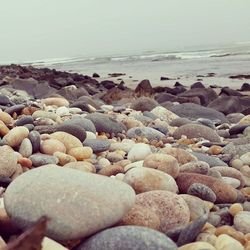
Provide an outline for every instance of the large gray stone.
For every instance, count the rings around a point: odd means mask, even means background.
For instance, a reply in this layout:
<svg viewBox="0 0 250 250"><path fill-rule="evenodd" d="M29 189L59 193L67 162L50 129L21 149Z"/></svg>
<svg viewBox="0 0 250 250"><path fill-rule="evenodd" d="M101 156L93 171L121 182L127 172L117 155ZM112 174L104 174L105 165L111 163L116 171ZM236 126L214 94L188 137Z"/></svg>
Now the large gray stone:
<svg viewBox="0 0 250 250"><path fill-rule="evenodd" d="M180 139L182 135L186 135L188 139L189 138L200 138L200 137L208 140L212 142L220 142L221 140L217 133L212 129L206 126L199 124L186 124L176 129L173 135L175 139Z"/></svg>
<svg viewBox="0 0 250 250"><path fill-rule="evenodd" d="M86 139L83 143L84 147L85 146L91 147L94 153L99 153L105 151L109 149L111 144L110 143L108 140L98 139Z"/></svg>
<svg viewBox="0 0 250 250"><path fill-rule="evenodd" d="M208 163L210 167L219 166L228 166L227 164L218 158L216 157L207 155L202 153L196 152L192 152L192 153L199 161L203 161Z"/></svg>
<svg viewBox="0 0 250 250"><path fill-rule="evenodd" d="M123 250L177 250L177 246L172 240L163 234L157 231L145 227L133 226L121 226L107 229L93 236L84 242L79 246L77 250L118 250L116 249Z"/></svg>
<svg viewBox="0 0 250 250"><path fill-rule="evenodd" d="M191 120L196 120L199 118L206 118L211 120L215 122L220 122L222 123L227 122L227 119L224 114L215 110L211 108L204 107L196 104L190 103L186 103L182 104L174 105L171 107L169 107L169 111L170 110L179 116L187 118Z"/></svg>
<svg viewBox="0 0 250 250"><path fill-rule="evenodd" d="M165 135L159 131L153 128L149 127L133 127L127 131L127 136L130 138L140 137L144 137L148 139L149 140L158 140L162 139Z"/></svg>
<svg viewBox="0 0 250 250"><path fill-rule="evenodd" d="M128 212L133 205L135 200L135 194L133 189L128 185L122 182L107 177L78 171L78 170L53 166L44 166L26 172L15 179L8 187L5 193L4 202L7 213L20 228L24 229L30 226L42 216L46 216L50 219L46 233L48 237L58 240L68 240L86 237L115 224Z"/></svg>
<svg viewBox="0 0 250 250"><path fill-rule="evenodd" d="M91 120L94 124L96 128L97 133L98 132L115 133L115 134L120 133L124 130L126 130L126 126L121 123L113 119L107 115L106 114L96 113L91 113L93 114L89 114L84 118Z"/></svg>

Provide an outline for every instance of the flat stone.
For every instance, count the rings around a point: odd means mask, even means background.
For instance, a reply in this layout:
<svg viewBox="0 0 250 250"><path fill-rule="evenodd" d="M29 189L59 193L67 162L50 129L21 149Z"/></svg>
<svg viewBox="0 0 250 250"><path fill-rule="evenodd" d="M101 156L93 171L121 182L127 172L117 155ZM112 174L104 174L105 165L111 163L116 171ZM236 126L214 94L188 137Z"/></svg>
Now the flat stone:
<svg viewBox="0 0 250 250"><path fill-rule="evenodd" d="M81 116L75 116L73 117L69 120L66 121L62 124L72 124L82 127L85 131L89 131L94 133L94 134L96 133L96 129L94 123L92 121Z"/></svg>
<svg viewBox="0 0 250 250"><path fill-rule="evenodd" d="M146 156L150 154L151 153L151 149L149 145L147 144L141 143L138 143L134 144L128 153L127 159L133 162L143 160L147 157Z"/></svg>
<svg viewBox="0 0 250 250"><path fill-rule="evenodd" d="M72 135L79 139L83 143L86 138L86 133L85 129L80 126L79 126L75 124L66 123L65 125L65 123L63 124L58 125L56 130L58 131L62 131Z"/></svg>
<svg viewBox="0 0 250 250"><path fill-rule="evenodd" d="M203 161L208 163L210 167L219 166L228 166L228 165L217 157L207 155L203 153L196 152L192 152L193 155L199 159L197 160Z"/></svg>
<svg viewBox="0 0 250 250"><path fill-rule="evenodd" d="M113 119L107 115L106 114L96 113L91 113L93 114L89 114L84 118L91 120L94 124L96 128L96 131L98 132L115 133L113 134L121 133L124 131L126 131L126 127L121 123Z"/></svg>
<svg viewBox="0 0 250 250"><path fill-rule="evenodd" d="M157 130L153 128L149 127L133 127L135 128L130 128L127 132L127 136L130 138L140 137L144 137L148 139L149 140L159 140L166 136L164 134Z"/></svg>
<svg viewBox="0 0 250 250"><path fill-rule="evenodd" d="M33 117L28 115L29 116L24 116L19 119L15 122L15 126L22 126L28 124L33 124L34 120Z"/></svg>
<svg viewBox="0 0 250 250"><path fill-rule="evenodd" d="M182 135L186 135L188 139L197 138L203 138L213 142L220 142L221 140L217 133L212 129L206 126L198 124L186 124L176 129L173 135L175 139L180 139Z"/></svg>
<svg viewBox="0 0 250 250"><path fill-rule="evenodd" d="M177 246L173 241L163 234L155 230L143 227L133 226L120 226L118 227L110 228L96 234L85 241L76 249L79 250L108 250L106 249L113 250L126 250L130 249L143 250L177 250Z"/></svg>
<svg viewBox="0 0 250 250"><path fill-rule="evenodd" d="M77 239L86 237L115 224L128 212L133 205L135 200L135 195L133 189L128 185L122 182L106 177L88 173L84 173L73 169L51 166L43 166L26 172L14 180L5 192L4 202L7 213L20 228L25 229L34 224L40 217L46 215L49 219L46 235L54 240L64 240Z"/></svg>
<svg viewBox="0 0 250 250"><path fill-rule="evenodd" d="M29 157L29 158L32 162L32 165L35 167L39 167L43 165L50 164L56 164L58 163L58 159L57 157L45 154L44 154L36 153L38 154L34 154Z"/></svg>
<svg viewBox="0 0 250 250"><path fill-rule="evenodd" d="M84 147L85 146L91 147L94 153L98 153L108 150L110 148L110 144L111 144L108 140L96 139L86 139L83 143Z"/></svg>

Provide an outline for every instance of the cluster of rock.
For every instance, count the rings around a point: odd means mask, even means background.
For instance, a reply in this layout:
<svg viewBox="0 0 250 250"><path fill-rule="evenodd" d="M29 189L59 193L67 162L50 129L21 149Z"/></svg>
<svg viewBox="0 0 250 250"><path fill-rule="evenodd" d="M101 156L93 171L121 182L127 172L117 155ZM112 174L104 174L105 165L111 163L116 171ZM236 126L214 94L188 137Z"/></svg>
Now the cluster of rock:
<svg viewBox="0 0 250 250"><path fill-rule="evenodd" d="M212 88L206 88L200 84L194 84L190 90L178 84L173 88L158 87L153 89L148 81L143 81L133 90L114 83L100 83L90 77L44 69L11 65L0 68L1 89L0 93L0 144L0 232L2 245L34 224L43 216L49 217L49 221L42 249L87 249L172 249L189 250L202 249L233 250L250 249L250 116L247 112L248 108L248 95L223 87L218 95ZM39 98L38 88L45 89Z"/></svg>

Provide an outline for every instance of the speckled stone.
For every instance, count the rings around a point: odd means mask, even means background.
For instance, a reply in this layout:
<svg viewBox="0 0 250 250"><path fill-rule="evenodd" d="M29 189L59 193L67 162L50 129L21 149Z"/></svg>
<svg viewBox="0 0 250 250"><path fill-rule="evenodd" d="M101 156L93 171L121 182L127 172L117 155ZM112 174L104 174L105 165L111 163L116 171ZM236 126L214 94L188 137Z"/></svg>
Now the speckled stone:
<svg viewBox="0 0 250 250"><path fill-rule="evenodd" d="M148 139L149 140L159 140L166 136L164 134L157 130L153 128L149 127L136 127L129 129L127 132L127 136L130 138L140 137L144 137Z"/></svg>

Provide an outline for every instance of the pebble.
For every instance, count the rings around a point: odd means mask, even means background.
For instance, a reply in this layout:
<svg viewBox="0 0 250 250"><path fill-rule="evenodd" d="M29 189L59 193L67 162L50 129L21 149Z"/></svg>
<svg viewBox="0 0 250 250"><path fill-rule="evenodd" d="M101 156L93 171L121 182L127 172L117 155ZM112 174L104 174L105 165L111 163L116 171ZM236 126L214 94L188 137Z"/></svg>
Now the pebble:
<svg viewBox="0 0 250 250"><path fill-rule="evenodd" d="M163 234L155 230L143 227L133 226L118 226L120 227L115 227L102 231L91 237L82 243L76 250L108 250L106 249L112 250L116 250L118 249L122 250L133 249L144 250L148 249L167 250L177 250L177 246L173 241Z"/></svg>
<svg viewBox="0 0 250 250"><path fill-rule="evenodd" d="M222 179L221 177L222 181L230 185L235 188L236 188L240 187L240 183L241 184L239 180L235 178L227 177L222 177Z"/></svg>
<svg viewBox="0 0 250 250"><path fill-rule="evenodd" d="M123 173L124 171L123 167L118 165L111 165L104 167L99 171L98 170L98 174L108 176L117 175L119 173Z"/></svg>
<svg viewBox="0 0 250 250"><path fill-rule="evenodd" d="M200 161L195 161L191 162L184 164L180 166L180 172L195 173L201 174L205 174L205 176L208 172L210 168L210 167L206 162Z"/></svg>
<svg viewBox="0 0 250 250"><path fill-rule="evenodd" d="M156 191L151 191L138 194L137 193L135 205L139 205L145 207L143 208L148 208L155 212L160 220L160 226L159 230L165 233L169 230L171 230L180 226L184 226L188 224L190 217L190 212L188 206L183 198L174 193L168 191L158 190L154 190Z"/></svg>
<svg viewBox="0 0 250 250"><path fill-rule="evenodd" d="M41 142L40 133L36 131L31 131L28 136L28 138L31 142L33 151L33 153L35 153L39 151Z"/></svg>
<svg viewBox="0 0 250 250"><path fill-rule="evenodd" d="M2 137L9 133L9 129L5 124L4 122L0 121L0 136Z"/></svg>
<svg viewBox="0 0 250 250"><path fill-rule="evenodd" d="M47 215L50 219L47 231L47 236L56 240L68 240L72 239L83 238L115 224L130 210L134 203L135 199L135 195L133 189L128 185L120 181L105 177L88 173L80 173L73 169L48 166L34 169L23 174L14 180L8 187L5 193L4 200L5 207L7 212L18 226L23 229L29 227L42 216ZM19 206L21 202L22 206Z"/></svg>
<svg viewBox="0 0 250 250"><path fill-rule="evenodd" d="M49 155L45 154L37 153L32 155L28 158L32 161L32 165L35 167L39 167L43 165L50 164L57 164L58 162L58 158L54 156Z"/></svg>
<svg viewBox="0 0 250 250"><path fill-rule="evenodd" d="M154 169L144 167L141 167L137 168L133 168L126 172L123 181L133 187L133 188L137 194L139 193L143 193L148 191L157 190L164 190L169 191L174 193L178 193L178 187L173 177L161 171Z"/></svg>
<svg viewBox="0 0 250 250"><path fill-rule="evenodd" d="M29 116L24 116L19 119L15 121L15 126L23 126L27 124L33 124L34 120L32 116L28 115Z"/></svg>
<svg viewBox="0 0 250 250"><path fill-rule="evenodd" d="M19 148L19 153L24 157L28 158L32 154L33 150L31 141L27 138L23 139L23 140Z"/></svg>
<svg viewBox="0 0 250 250"><path fill-rule="evenodd" d="M72 156L78 160L81 161L85 159L89 159L93 153L93 152L92 148L88 147L85 147L81 146L82 147L75 147L69 150L68 153L68 154Z"/></svg>
<svg viewBox="0 0 250 250"><path fill-rule="evenodd" d="M240 156L240 160L244 163L242 164L250 165L250 152L248 152Z"/></svg>
<svg viewBox="0 0 250 250"><path fill-rule="evenodd" d="M9 125L13 123L13 119L11 115L5 112L0 111L0 120L4 122L4 124Z"/></svg>
<svg viewBox="0 0 250 250"><path fill-rule="evenodd" d="M96 171L96 169L94 165L86 161L76 161L78 162L73 161L71 162L69 162L64 165L63 166L67 168L70 168L85 172L95 173ZM60 159L59 160L60 162Z"/></svg>
<svg viewBox="0 0 250 250"><path fill-rule="evenodd" d="M229 209L229 213L233 216L234 216L239 212L243 211L243 206L239 203L235 203L231 205Z"/></svg>
<svg viewBox="0 0 250 250"><path fill-rule="evenodd" d="M149 140L159 140L166 136L164 134L157 130L153 128L149 127L132 127L134 128L130 128L127 132L127 135L129 138L144 137L148 139Z"/></svg>
<svg viewBox="0 0 250 250"><path fill-rule="evenodd" d="M57 152L59 151L55 152L54 152L53 156L57 158L58 160L58 164L62 166L66 165L67 164L72 162L76 162L78 160L74 159L76 158L72 156L64 153L62 152ZM52 164L54 164L53 162Z"/></svg>
<svg viewBox="0 0 250 250"><path fill-rule="evenodd" d="M25 138L28 137L29 131L26 127L20 126L21 127L16 127L12 129L4 136L2 141L3 143L12 147L16 147L20 145Z"/></svg>
<svg viewBox="0 0 250 250"><path fill-rule="evenodd" d="M178 248L178 250L217 250L214 246L206 242L192 242L194 243L190 243Z"/></svg>
<svg viewBox="0 0 250 250"><path fill-rule="evenodd" d="M231 237L225 234L221 234L217 239L215 244L216 250L244 250L244 248L242 244L238 241Z"/></svg>
<svg viewBox="0 0 250 250"><path fill-rule="evenodd" d="M236 229L237 230L245 234L250 233L250 212L248 211L241 211L237 213L234 217L234 226Z"/></svg>
<svg viewBox="0 0 250 250"><path fill-rule="evenodd" d="M86 139L83 143L84 146L88 146L88 147L92 148L92 149L94 153L98 153L109 150L110 146L110 142L108 140L96 139Z"/></svg>
<svg viewBox="0 0 250 250"><path fill-rule="evenodd" d="M8 146L0 146L0 177L10 177L13 175L17 168L17 158L15 155L13 150Z"/></svg>
<svg viewBox="0 0 250 250"><path fill-rule="evenodd" d="M164 154L154 153L156 154L149 154L144 160L143 166L149 168L151 168L159 170L164 172L170 175L174 178L175 178L178 176L180 169L178 162L174 157L170 155Z"/></svg>
<svg viewBox="0 0 250 250"><path fill-rule="evenodd" d="M51 98L46 98L41 100L42 103L48 105L46 106L53 105L54 105L58 107L69 106L69 102L65 99L63 98L53 97L49 97Z"/></svg>
<svg viewBox="0 0 250 250"><path fill-rule="evenodd" d="M61 125L57 126L57 129L55 130L60 131L62 131L72 135L79 139L83 143L86 138L86 133L85 129L80 126L76 125L77 124L63 123L65 124L59 124Z"/></svg>
<svg viewBox="0 0 250 250"><path fill-rule="evenodd" d="M130 150L129 150L127 158L129 160L132 162L143 160L145 159L145 157L151 153L151 149L149 145L142 143L136 143L138 144L134 144Z"/></svg>
<svg viewBox="0 0 250 250"><path fill-rule="evenodd" d="M52 155L56 152L59 152L66 153L66 148L62 142L56 139L49 139L41 141L40 148L40 152L44 154Z"/></svg>

